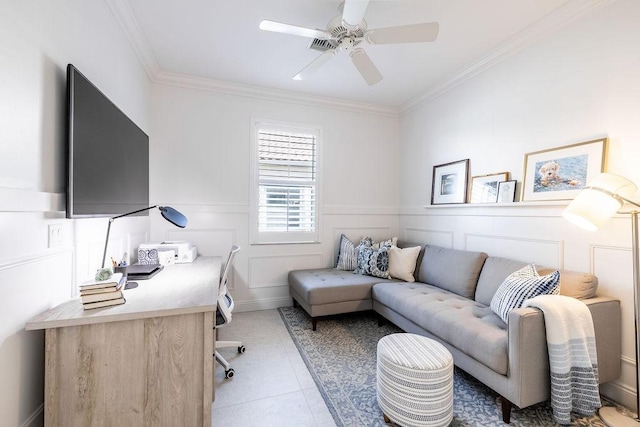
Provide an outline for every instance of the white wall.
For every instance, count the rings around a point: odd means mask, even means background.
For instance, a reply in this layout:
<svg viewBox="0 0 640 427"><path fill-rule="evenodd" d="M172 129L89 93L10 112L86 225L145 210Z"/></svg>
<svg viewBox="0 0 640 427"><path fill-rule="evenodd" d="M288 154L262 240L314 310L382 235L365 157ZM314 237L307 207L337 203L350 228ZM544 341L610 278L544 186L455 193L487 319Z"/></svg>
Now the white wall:
<svg viewBox="0 0 640 427"><path fill-rule="evenodd" d="M156 202L170 205L184 212L190 222L185 230L176 229L160 218L152 217L152 238L157 241L169 238L192 241L198 247L201 254L226 256L232 244L239 244L243 249L238 256L232 285L237 309L244 310L278 307L291 304L287 281L288 270L329 266L335 262L338 237L343 232L355 240L367 235L381 239L397 234L398 178L398 148L399 122L397 117L314 106L310 103L296 103L168 85L153 85L152 96L151 198ZM273 245L249 245L250 127L252 117L322 126L324 137L322 142L323 214L320 219L321 244Z"/></svg>
<svg viewBox="0 0 640 427"><path fill-rule="evenodd" d="M430 203L432 166L469 158L472 176L509 171L513 179L522 180L524 153L591 140L605 136L610 137L608 170L640 183L640 78L640 26L640 1L618 0L608 6L591 13L450 91L415 108L403 116L401 123L400 159L400 233L403 237L450 247L485 251L491 255L505 256L555 267L596 273L600 280L600 292L621 299L623 311L623 374L620 380L602 389L606 394L634 409L635 374L630 227L629 217L617 217L598 233L590 234L573 227L560 216L565 203L540 206L519 204L509 207L423 207Z"/></svg>
<svg viewBox="0 0 640 427"><path fill-rule="evenodd" d="M106 226L106 219L68 220L64 218L65 167L65 112L66 64L73 63L141 127L148 130L149 80L105 3L98 1L87 2L80 0L34 1L3 0L0 4L0 319L0 426L42 425L44 341L42 331L24 331L24 325L30 318L70 297L75 290L75 277L86 274L99 263ZM113 247L129 241L123 230L146 234L150 222L144 219L123 220L121 228L115 231ZM59 247L48 248L48 227L51 223L62 227L63 241Z"/></svg>

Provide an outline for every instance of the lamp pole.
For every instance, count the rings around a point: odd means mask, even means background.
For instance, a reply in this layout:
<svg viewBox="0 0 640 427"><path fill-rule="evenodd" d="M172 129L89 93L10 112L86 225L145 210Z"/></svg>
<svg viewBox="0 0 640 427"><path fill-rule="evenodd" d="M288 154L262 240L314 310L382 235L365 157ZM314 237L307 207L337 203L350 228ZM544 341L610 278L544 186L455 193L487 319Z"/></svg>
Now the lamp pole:
<svg viewBox="0 0 640 427"><path fill-rule="evenodd" d="M635 330L636 338L635 342L636 360L636 422L640 421L640 370L638 365L640 362L640 344L639 309L640 305L639 296L640 277L639 279L640 269L639 227L639 211L634 209L631 213L632 223L632 238L633 274L634 296L634 308Z"/></svg>

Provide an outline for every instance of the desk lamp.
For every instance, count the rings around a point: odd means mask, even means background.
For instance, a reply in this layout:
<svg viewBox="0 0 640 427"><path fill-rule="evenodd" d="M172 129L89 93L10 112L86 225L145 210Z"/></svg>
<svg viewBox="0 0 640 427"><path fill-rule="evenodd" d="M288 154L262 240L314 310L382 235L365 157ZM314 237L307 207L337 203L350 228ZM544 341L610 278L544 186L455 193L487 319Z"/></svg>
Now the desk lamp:
<svg viewBox="0 0 640 427"><path fill-rule="evenodd" d="M639 224L640 204L629 199L637 192L637 186L625 178L610 173L603 173L598 175L591 181L587 185L567 207L562 214L564 218L578 226L591 231L596 231L600 228L615 214L630 214L632 221L632 244L633 266L634 307L636 358L636 415L629 414L612 407L600 408L599 415L608 426L638 426L640 421L637 414L640 409L640 373L638 366L640 359L639 301L640 271ZM620 211L625 204L629 206L630 210Z"/></svg>
<svg viewBox="0 0 640 427"><path fill-rule="evenodd" d="M187 218L183 214L171 207L154 205L155 206L148 207L109 218L102 263L102 268L105 268L106 257L111 225L113 221L119 218L131 215L153 209L157 207L160 210L163 217L177 227L184 228L187 224Z"/></svg>

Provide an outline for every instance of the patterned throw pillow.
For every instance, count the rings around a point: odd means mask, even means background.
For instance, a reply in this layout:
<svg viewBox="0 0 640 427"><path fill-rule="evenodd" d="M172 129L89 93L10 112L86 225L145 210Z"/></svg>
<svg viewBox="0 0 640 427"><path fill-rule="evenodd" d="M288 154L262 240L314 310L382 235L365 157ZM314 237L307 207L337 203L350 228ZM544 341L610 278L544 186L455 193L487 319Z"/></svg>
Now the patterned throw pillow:
<svg viewBox="0 0 640 427"><path fill-rule="evenodd" d="M342 234L340 239L339 252L336 268L338 270L352 271L356 269L357 265L359 250L361 246L371 246L373 243L372 239L368 237L363 238L357 246L343 234Z"/></svg>
<svg viewBox="0 0 640 427"><path fill-rule="evenodd" d="M508 314L512 309L521 307L525 300L541 295L555 295L559 294L559 279L560 275L558 270L544 276L540 276L536 269L535 264L531 263L508 276L500 286L491 300L490 307L505 323L508 321Z"/></svg>
<svg viewBox="0 0 640 427"><path fill-rule="evenodd" d="M354 272L356 274L368 275L388 279L389 277L389 251L394 241L390 239L371 246L363 246L359 249L357 267Z"/></svg>

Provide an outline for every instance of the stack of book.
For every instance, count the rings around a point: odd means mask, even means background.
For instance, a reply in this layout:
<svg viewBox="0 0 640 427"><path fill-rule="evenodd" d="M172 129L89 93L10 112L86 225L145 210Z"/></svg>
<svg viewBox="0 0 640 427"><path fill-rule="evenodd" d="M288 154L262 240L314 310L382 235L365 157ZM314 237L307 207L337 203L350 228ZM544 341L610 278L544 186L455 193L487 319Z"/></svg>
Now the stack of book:
<svg viewBox="0 0 640 427"><path fill-rule="evenodd" d="M126 280L121 273L114 273L110 278L102 281L91 280L83 283L79 286L81 301L85 310L116 305L124 304L126 301L124 297L123 291Z"/></svg>

